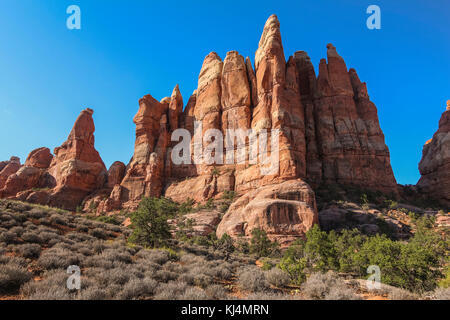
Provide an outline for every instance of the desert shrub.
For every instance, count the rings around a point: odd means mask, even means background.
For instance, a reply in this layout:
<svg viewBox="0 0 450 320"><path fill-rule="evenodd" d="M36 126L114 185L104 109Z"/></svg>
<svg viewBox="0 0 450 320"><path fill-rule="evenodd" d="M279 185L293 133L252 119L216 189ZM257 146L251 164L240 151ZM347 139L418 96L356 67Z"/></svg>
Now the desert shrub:
<svg viewBox="0 0 450 320"><path fill-rule="evenodd" d="M208 295L206 294L204 290L194 287L188 287L185 291L180 297L181 300L206 300L208 299Z"/></svg>
<svg viewBox="0 0 450 320"><path fill-rule="evenodd" d="M154 198L143 198L141 201L137 210L131 214L131 219L133 231L129 239L130 242L144 246L157 247L164 245L171 237L170 228L167 222L168 216L176 213L176 206L170 201L164 198L160 199Z"/></svg>
<svg viewBox="0 0 450 320"><path fill-rule="evenodd" d="M179 253L172 248L168 247L163 247L158 249L160 251L166 252L168 254L169 260L174 261L179 261L180 255Z"/></svg>
<svg viewBox="0 0 450 320"><path fill-rule="evenodd" d="M136 299L145 297L149 297L153 295L158 285L158 282L152 279L133 279L127 283L117 297L120 299L125 300Z"/></svg>
<svg viewBox="0 0 450 320"><path fill-rule="evenodd" d="M249 294L245 299L248 300L269 301L267 300L287 300L291 299L291 296L285 294L273 292L269 292L265 291L266 292L258 292Z"/></svg>
<svg viewBox="0 0 450 320"><path fill-rule="evenodd" d="M92 256L94 254L93 250L87 247L80 247L77 251L81 254L85 256Z"/></svg>
<svg viewBox="0 0 450 320"><path fill-rule="evenodd" d="M74 252L70 251L66 249L56 248L54 247L44 251L39 258L37 262L39 266L47 270L52 269L64 268L65 269L71 265L75 265L79 264L79 256Z"/></svg>
<svg viewBox="0 0 450 320"><path fill-rule="evenodd" d="M2 226L4 228L9 229L13 227L18 225L17 221L14 219L8 216L6 216L4 220L0 221L0 226Z"/></svg>
<svg viewBox="0 0 450 320"><path fill-rule="evenodd" d="M16 265L20 267L26 268L28 265L28 264L27 260L21 257L20 257L1 256L0 257L0 265L4 265L9 264Z"/></svg>
<svg viewBox="0 0 450 320"><path fill-rule="evenodd" d="M84 233L74 232L70 232L65 235L65 237L68 239L78 242L84 242L93 241L95 240L95 236L88 235Z"/></svg>
<svg viewBox="0 0 450 320"><path fill-rule="evenodd" d="M432 222L419 221L416 233L408 243L394 241L384 235L380 235L369 237L360 234L358 230L345 230L340 233L320 231L316 225L306 233L306 240L299 239L290 246L285 252L278 267L290 275L294 283L300 284L305 278L305 273L316 272L325 272L329 270L350 273L356 276L367 277L367 268L371 265L376 265L382 270L381 281L384 283L416 292L432 291L436 286L437 282L442 276L440 269L445 262L446 253L449 249L449 241L442 238L439 234L432 230Z"/></svg>
<svg viewBox="0 0 450 320"><path fill-rule="evenodd" d="M287 273L283 271L278 268L272 268L272 269L266 272L266 278L269 283L274 286L279 288L284 287L290 283L290 277Z"/></svg>
<svg viewBox="0 0 450 320"><path fill-rule="evenodd" d="M194 285L195 277L195 276L190 273L184 273L180 275L179 274L178 280L183 282L189 285Z"/></svg>
<svg viewBox="0 0 450 320"><path fill-rule="evenodd" d="M306 234L307 241L303 243L303 253L308 265L308 267L314 271L319 271L324 272L330 270L335 270L337 266L337 259L336 250L331 239L334 237L334 232L330 232L331 237L325 232L320 230L319 225L314 225Z"/></svg>
<svg viewBox="0 0 450 320"><path fill-rule="evenodd" d="M393 288L388 294L388 298L391 300L418 300L418 297L412 293L406 290L398 288Z"/></svg>
<svg viewBox="0 0 450 320"><path fill-rule="evenodd" d="M0 294L13 294L17 292L23 284L29 281L32 277L31 273L24 268L19 265L11 263L7 263L9 264L0 265Z"/></svg>
<svg viewBox="0 0 450 320"><path fill-rule="evenodd" d="M306 279L307 261L303 254L303 241L295 241L285 252L283 257L277 267L289 275L291 280L294 284L299 285L303 283Z"/></svg>
<svg viewBox="0 0 450 320"><path fill-rule="evenodd" d="M65 270L51 270L46 272L42 275L43 279L42 281L32 281L28 282L24 285L22 287L20 291L24 296L28 297L36 293L42 292L46 293L51 288L61 288L66 289L66 281L69 276Z"/></svg>
<svg viewBox="0 0 450 320"><path fill-rule="evenodd" d="M92 300L90 301L106 300L110 298L110 297L107 290L99 288L94 287L90 287L80 291L80 294L79 299L82 300Z"/></svg>
<svg viewBox="0 0 450 320"><path fill-rule="evenodd" d="M232 238L227 234L223 234L221 238L214 242L214 248L218 250L221 250L227 253L232 253L235 249Z"/></svg>
<svg viewBox="0 0 450 320"><path fill-rule="evenodd" d="M250 249L250 253L255 254L260 257L266 257L270 255L278 248L278 244L275 242L271 242L267 235L265 231L257 228L257 229L252 230L252 236L249 248Z"/></svg>
<svg viewBox="0 0 450 320"><path fill-rule="evenodd" d="M21 237L23 241L25 241L31 243L42 243L42 239L37 232L32 232L26 231L28 232L23 233Z"/></svg>
<svg viewBox="0 0 450 320"><path fill-rule="evenodd" d="M308 298L316 300L355 300L359 297L346 285L344 281L339 278L334 272L329 272L325 274L321 273L313 273L302 286L302 291Z"/></svg>
<svg viewBox="0 0 450 320"><path fill-rule="evenodd" d="M185 254L180 257L180 262L184 264L200 264L205 263L205 261L204 257L195 255L193 254Z"/></svg>
<svg viewBox="0 0 450 320"><path fill-rule="evenodd" d="M95 253L97 254L102 253L105 248L104 243L101 241L96 241L92 244L92 248L94 252Z"/></svg>
<svg viewBox="0 0 450 320"><path fill-rule="evenodd" d="M69 219L66 217L62 215L55 213L50 216L50 221L52 224L61 225L65 226L66 225L69 223Z"/></svg>
<svg viewBox="0 0 450 320"><path fill-rule="evenodd" d="M213 281L212 277L210 275L203 273L195 274L197 273L191 273L192 276L193 274L194 281L194 285L204 288L205 288L210 285Z"/></svg>
<svg viewBox="0 0 450 320"><path fill-rule="evenodd" d="M23 244L25 245L20 245L15 248L15 251L21 255L25 258L37 258L39 257L41 252L41 248L40 245L36 244Z"/></svg>
<svg viewBox="0 0 450 320"><path fill-rule="evenodd" d="M166 283L170 281L175 280L178 278L178 274L175 273L170 271L164 270L158 270L153 276L154 279L160 282L162 282Z"/></svg>
<svg viewBox="0 0 450 320"><path fill-rule="evenodd" d="M108 237L108 235L104 229L100 228L95 228L88 231L89 235L91 235L96 238L106 240Z"/></svg>
<svg viewBox="0 0 450 320"><path fill-rule="evenodd" d="M170 281L169 283L164 283L159 285L156 290L156 294L154 295L154 299L157 300L175 300L180 299L188 287L187 283L181 282Z"/></svg>
<svg viewBox="0 0 450 320"><path fill-rule="evenodd" d="M29 212L29 216L34 219L39 219L47 215L47 214L43 209L35 207L36 208L32 208Z"/></svg>
<svg viewBox="0 0 450 320"><path fill-rule="evenodd" d="M212 276L222 280L227 280L231 279L232 275L232 273L229 268L225 267L227 266L220 265L211 269L211 273L210 273Z"/></svg>
<svg viewBox="0 0 450 320"><path fill-rule="evenodd" d="M103 259L108 260L112 262L122 262L128 264L132 263L132 257L130 253L124 250L112 249L106 249L101 253L100 257Z"/></svg>
<svg viewBox="0 0 450 320"><path fill-rule="evenodd" d="M27 297L28 300L46 300L44 301L53 300L72 300L74 297L70 293L65 287L46 287L48 288L43 288Z"/></svg>
<svg viewBox="0 0 450 320"><path fill-rule="evenodd" d="M378 265L382 271L381 280L384 283L412 291L417 292L429 291L434 289L438 279L441 275L439 268L439 255L424 243L420 241L413 240L407 244L393 241L383 236L378 236L374 237L370 237L364 244L356 255L355 260L357 267L360 267L360 274L364 274L369 265Z"/></svg>
<svg viewBox="0 0 450 320"><path fill-rule="evenodd" d="M266 258L261 259L260 261L262 264L261 269L265 271L271 270L275 265L274 264L271 260L272 259Z"/></svg>
<svg viewBox="0 0 450 320"><path fill-rule="evenodd" d="M450 288L450 266L449 264L446 268L445 273L445 277L439 281L438 285L442 288Z"/></svg>
<svg viewBox="0 0 450 320"><path fill-rule="evenodd" d="M184 267L179 264L176 263L172 261L168 261L163 267L164 270L180 274L186 271Z"/></svg>
<svg viewBox="0 0 450 320"><path fill-rule="evenodd" d="M58 237L56 238L55 238L48 240L47 245L50 247L52 247L60 243L63 240L59 237Z"/></svg>
<svg viewBox="0 0 450 320"><path fill-rule="evenodd" d="M355 253L359 251L364 243L366 241L367 237L361 234L359 230L355 229L351 230L345 230L338 234L333 233L329 235L330 241L333 243L336 254L336 261L339 266L338 270L341 272L351 272L355 273L360 272L360 270L355 260L356 256Z"/></svg>
<svg viewBox="0 0 450 320"><path fill-rule="evenodd" d="M157 250L141 250L137 255L137 256L157 264L162 265L169 261L169 254L167 251Z"/></svg>
<svg viewBox="0 0 450 320"><path fill-rule="evenodd" d="M268 288L268 284L265 278L264 274L259 268L255 267L245 268L239 273L238 278L238 282L241 288L253 292L257 292L266 290Z"/></svg>
<svg viewBox="0 0 450 320"><path fill-rule="evenodd" d="M16 234L12 232L8 231L0 234L0 242L1 242L8 244L12 244L20 242Z"/></svg>
<svg viewBox="0 0 450 320"><path fill-rule="evenodd" d="M222 300L228 298L227 291L223 286L217 284L213 284L205 288L205 292L210 299Z"/></svg>
<svg viewBox="0 0 450 320"><path fill-rule="evenodd" d="M100 285L104 287L108 286L111 284L115 284L123 286L124 285L129 281L130 277L130 273L122 268L112 268L114 269L105 270L101 273L97 275L97 280Z"/></svg>
<svg viewBox="0 0 450 320"><path fill-rule="evenodd" d="M17 237L19 237L23 234L24 230L24 228L20 226L16 226L16 227L11 228L9 231L16 234Z"/></svg>

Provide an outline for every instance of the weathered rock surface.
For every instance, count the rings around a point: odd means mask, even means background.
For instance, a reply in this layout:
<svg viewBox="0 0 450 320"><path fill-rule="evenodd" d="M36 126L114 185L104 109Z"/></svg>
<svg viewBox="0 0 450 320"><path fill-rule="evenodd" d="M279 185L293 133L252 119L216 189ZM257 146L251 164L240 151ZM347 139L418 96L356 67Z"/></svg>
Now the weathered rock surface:
<svg viewBox="0 0 450 320"><path fill-rule="evenodd" d="M119 161L115 161L110 167L108 171L108 187L110 188L114 188L114 186L119 185L122 181L124 177L126 169L126 168L125 164Z"/></svg>
<svg viewBox="0 0 450 320"><path fill-rule="evenodd" d="M53 157L48 148L40 148L33 151L28 156L24 166L20 167L19 160L13 161L1 171L9 170L5 187L0 190L0 197L10 197L25 201L51 205L68 209L75 209L82 201L89 194L103 187L107 178L105 166L94 146L94 134L95 128L92 116L93 112L90 108L81 112L74 125L66 141L59 147L55 148ZM14 170L10 169L14 165Z"/></svg>
<svg viewBox="0 0 450 320"><path fill-rule="evenodd" d="M220 223L220 212L215 210L204 210L184 215L181 217L174 220L169 221L174 227L174 232L181 231L178 225L183 224L191 227L186 227L184 231L186 232L188 237L195 236L207 236L215 231L216 226Z"/></svg>
<svg viewBox="0 0 450 320"><path fill-rule="evenodd" d="M314 102L314 118L315 132L308 131L311 135L315 136L320 165L316 163L314 143L312 156L314 163L311 168L321 168L322 183L336 183L344 185L355 185L374 190L378 190L388 193L397 193L396 183L390 163L389 151L384 142L384 136L379 126L376 108L369 99L365 84L361 83L354 69L348 71L344 61L333 45L328 44L328 62L323 58L320 63L319 73L315 87ZM317 177L317 171L312 169L310 179ZM303 65L308 65L307 61L303 61ZM304 56L299 59L308 60ZM315 185L316 181L311 180Z"/></svg>
<svg viewBox="0 0 450 320"><path fill-rule="evenodd" d="M113 190L106 206L108 210L116 209L121 206L133 208L136 208L142 196L160 196L162 191L163 183L164 161L169 140L169 125L167 119L167 114L171 101L164 99L160 103L150 95L147 95L139 101L139 109L133 120L136 125L136 138L134 154L127 168L125 176L120 185L116 185ZM174 96L179 97L176 93Z"/></svg>
<svg viewBox="0 0 450 320"><path fill-rule="evenodd" d="M11 157L9 161L5 161L1 163L0 170L0 190L4 187L7 180L9 176L17 172L20 168L21 167L20 160L18 157Z"/></svg>
<svg viewBox="0 0 450 320"><path fill-rule="evenodd" d="M123 208L133 210L144 196L165 196L182 203L189 198L202 203L212 198L219 199L226 191L234 191L239 199L231 206L219 228L219 233L230 232L234 236L241 234L248 236L253 228L260 227L268 231L269 235L282 241L300 236L318 221L313 192L307 183L315 188L323 184L355 185L363 188L397 194L397 187L390 163L389 154L379 123L375 105L370 101L365 82L361 82L354 69L347 70L346 64L333 45L327 45L327 58L320 61L318 77L306 52L298 51L286 61L278 18L273 14L265 24L254 59L254 68L248 56L245 60L237 51L229 51L223 61L214 51L205 57L198 78L198 85L183 111L183 99L177 84L170 96L158 101L148 94L139 100L139 109L133 120L136 126L136 137L133 157L127 166L117 162L107 171L94 145L94 125L90 108L82 112L67 140L61 147L55 149L53 159L48 149L33 150L20 172L20 163L0 162L0 191L13 174L8 192L21 199L71 208L83 203L85 209L107 212ZM267 130L269 144L266 157L278 156L275 171L263 174L266 164L251 162L248 156L250 140L247 136L244 145L233 147L235 161L230 162L214 148L210 152L218 163L205 162L201 155L214 139L205 137L206 131L227 134L229 129L250 129L260 134ZM436 138L427 150L423 168L424 176L440 183L446 179L441 167L449 171L441 160L433 160L431 154L440 154L436 159L442 159L443 138ZM170 154L178 142L171 141L171 134L178 128L184 128L191 134L189 158L196 163L174 164ZM270 147L270 141L279 131L279 147ZM424 178L422 188L432 190L437 182L429 182ZM242 162L237 164L241 151L247 151ZM38 186L49 190L25 190ZM195 124L202 126L195 132ZM374 231L374 227L368 225L367 229Z"/></svg>
<svg viewBox="0 0 450 320"><path fill-rule="evenodd" d="M439 127L431 140L427 141L423 148L422 158L419 164L419 170L421 174L421 177L417 185L418 189L429 196L450 208L450 100L448 100L446 110L442 115L439 123Z"/></svg>
<svg viewBox="0 0 450 320"><path fill-rule="evenodd" d="M52 191L49 204L62 207L69 209L74 209L90 193L104 186L107 178L106 168L99 154L94 146L94 136L95 128L92 116L94 110L90 109L85 109L79 115L66 141L59 147L55 148L54 153L54 157L48 171L51 176L55 179L55 185Z"/></svg>
<svg viewBox="0 0 450 320"><path fill-rule="evenodd" d="M21 166L16 172L12 173L14 169L4 175L9 175L4 184L3 188L0 188L0 197L14 197L17 193L34 188L41 188L49 186L49 180L51 180L46 172L46 170L49 166L52 160L53 156L48 148L40 148L32 151L28 156L24 166ZM17 168L17 161L15 166Z"/></svg>
<svg viewBox="0 0 450 320"><path fill-rule="evenodd" d="M218 226L216 235L220 238L225 233L235 238L241 236L246 237L250 237L253 230L257 228L265 230L270 238L277 240L281 244L286 241L291 241L297 237L301 236L315 224L318 223L318 218L314 194L312 190L306 183L299 179L284 182L279 184L266 186L245 194L233 203Z"/></svg>
<svg viewBox="0 0 450 320"><path fill-rule="evenodd" d="M42 169L47 169L50 165L53 158L53 156L48 148L43 147L34 150L29 154L24 165L28 167L32 167Z"/></svg>

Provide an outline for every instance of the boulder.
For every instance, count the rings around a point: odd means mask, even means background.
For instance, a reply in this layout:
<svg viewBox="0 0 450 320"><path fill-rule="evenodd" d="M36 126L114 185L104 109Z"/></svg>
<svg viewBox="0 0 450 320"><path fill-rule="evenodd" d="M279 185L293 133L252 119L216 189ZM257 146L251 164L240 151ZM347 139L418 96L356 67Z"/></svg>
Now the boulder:
<svg viewBox="0 0 450 320"><path fill-rule="evenodd" d="M24 165L28 167L32 167L41 169L45 169L49 168L50 165L53 158L53 156L51 153L49 148L42 147L34 150L29 154Z"/></svg>
<svg viewBox="0 0 450 320"><path fill-rule="evenodd" d="M0 190L3 189L6 183L9 176L15 173L21 168L20 159L17 157L12 156L9 161L6 161L2 163L3 168L1 169L0 174Z"/></svg>
<svg viewBox="0 0 450 320"><path fill-rule="evenodd" d="M250 237L253 230L258 228L266 231L269 237L282 243L298 237L304 237L305 234L313 225L318 223L318 217L314 194L311 188L303 180L297 179L288 181L274 185L269 185L252 191L242 196L231 205L218 226L216 234L220 238L226 233L234 238L243 237Z"/></svg>
<svg viewBox="0 0 450 320"><path fill-rule="evenodd" d="M108 171L108 187L112 189L115 186L120 184L125 174L126 168L125 164L119 161L115 161L110 167Z"/></svg>

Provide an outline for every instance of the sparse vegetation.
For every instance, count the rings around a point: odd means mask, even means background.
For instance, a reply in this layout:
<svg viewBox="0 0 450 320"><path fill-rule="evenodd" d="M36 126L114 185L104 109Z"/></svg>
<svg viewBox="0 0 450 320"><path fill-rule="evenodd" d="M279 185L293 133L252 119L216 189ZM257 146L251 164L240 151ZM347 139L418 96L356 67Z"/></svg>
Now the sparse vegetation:
<svg viewBox="0 0 450 320"><path fill-rule="evenodd" d="M131 214L131 217L133 232L129 239L130 242L144 246L155 247L164 245L171 236L169 226L167 222L168 215L174 215L176 211L176 205L172 202L164 198L160 199L154 198L143 198L137 210Z"/></svg>
<svg viewBox="0 0 450 320"><path fill-rule="evenodd" d="M115 223L111 219L85 218L61 210L0 200L0 296L30 299L210 299L329 299L336 300L361 298L349 283L343 280L339 274L344 273L349 278L367 278L367 266L373 264L380 265L382 282L396 286L385 295L390 299L448 299L448 263L449 243L444 234L437 233L433 230L434 222L433 218L414 216L414 236L407 242L394 241L385 236L367 236L356 230L349 230L325 232L316 227L309 231L305 239L299 239L283 251L282 258L277 254L281 251L277 244L270 241L263 230L255 230L250 239L233 239L226 234L218 240L214 235L174 240L165 237L151 238L143 237L144 241L129 241L132 231ZM148 199L143 213L156 212L156 218L167 223L167 219L190 211L193 203L183 206L166 199ZM66 286L68 275L66 269L69 265L77 265L82 269L81 290L68 290ZM327 273L328 269L336 272Z"/></svg>
<svg viewBox="0 0 450 320"><path fill-rule="evenodd" d="M368 265L378 265L382 271L381 276L381 282L419 293L432 290L436 287L438 280L442 278L441 268L448 258L449 248L449 240L440 238L442 237L429 228L431 223L427 218L421 219L414 237L407 243L392 240L384 236L376 236L370 237L362 235L356 230L343 232L339 234L332 232L327 233L321 230L316 226L307 232L305 240L299 240L286 251L279 265L281 269L287 272L295 283L301 283L306 279L305 275L312 272L333 270L341 272L349 272L358 277L366 277Z"/></svg>

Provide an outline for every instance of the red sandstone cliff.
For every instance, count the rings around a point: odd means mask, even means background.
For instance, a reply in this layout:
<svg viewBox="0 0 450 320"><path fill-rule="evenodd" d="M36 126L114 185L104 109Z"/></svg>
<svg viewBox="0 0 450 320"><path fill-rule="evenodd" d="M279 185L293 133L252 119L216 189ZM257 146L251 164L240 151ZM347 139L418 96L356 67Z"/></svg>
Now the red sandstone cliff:
<svg viewBox="0 0 450 320"><path fill-rule="evenodd" d="M284 239L301 235L318 221L314 193L308 183L313 187L331 183L354 185L388 193L397 193L396 184L390 163L389 154L379 123L375 105L370 101L365 84L360 81L354 69L347 70L346 64L332 44L327 45L327 60L321 59L318 77L306 52L298 51L286 61L283 48L279 21L274 14L266 21L255 57L255 67L235 51L228 52L224 60L213 52L206 56L199 74L197 90L191 95L183 111L183 100L177 84L170 97L158 101L148 94L140 100L138 111L133 120L136 126L136 137L134 154L129 164L114 163L108 172L94 146L94 126L91 109L86 109L80 114L66 142L55 150L53 159L47 148L33 151L22 168L17 160L0 163L0 196L65 207L71 209L83 203L88 208L93 201L98 212L107 212L122 208L135 209L143 196L166 196L180 202L190 198L200 202L219 197L226 191L235 191L240 198L232 205L219 226L218 233L248 236L253 228L262 227L274 238ZM269 157L279 151L278 170L269 174L260 174L267 165L251 162L247 156L243 163L225 162L220 164L202 163L176 165L171 160L171 153L176 144L171 138L172 133L179 128L187 129L191 135L191 154L187 157L195 160L198 141L211 142L204 134L210 129L215 129L224 134L230 129L251 129L258 134L267 130L269 142L275 129L279 131L279 149L267 149ZM244 145L234 147L235 158L244 150L248 150L250 142L247 138ZM201 124L200 140L194 138L195 123ZM218 152L211 152L215 158Z"/></svg>
<svg viewBox="0 0 450 320"><path fill-rule="evenodd" d="M439 123L439 127L433 138L424 145L422 158L419 164L419 170L421 174L421 177L417 185L420 192L425 194L430 198L435 199L450 208L450 100L448 100L446 110L442 115Z"/></svg>

